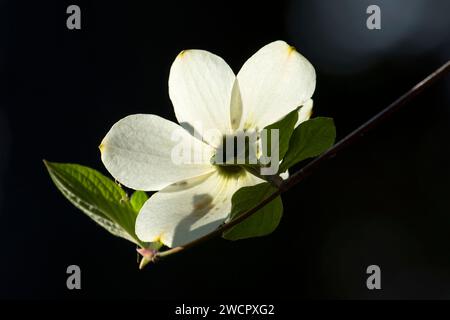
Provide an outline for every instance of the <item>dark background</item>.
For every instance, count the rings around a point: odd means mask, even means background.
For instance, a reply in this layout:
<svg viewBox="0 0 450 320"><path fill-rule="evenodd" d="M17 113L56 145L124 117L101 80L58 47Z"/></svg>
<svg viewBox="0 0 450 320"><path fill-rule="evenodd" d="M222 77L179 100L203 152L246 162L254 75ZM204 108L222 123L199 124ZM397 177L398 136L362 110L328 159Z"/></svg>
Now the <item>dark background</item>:
<svg viewBox="0 0 450 320"><path fill-rule="evenodd" d="M111 236L70 204L53 185L41 160L81 163L104 172L97 146L112 124L128 114L153 113L175 121L167 89L168 74L171 63L180 50L190 48L206 49L222 56L236 72L250 55L269 42L282 39L294 45L316 68L315 115L334 117L340 139L450 58L450 1L375 1L274 1L270 3L243 1L168 1L122 2L96 1L3 1L0 8L0 298L146 298L150 299L233 298L289 299L308 298L439 298L450 299L450 145L450 81L448 77L424 93L359 143L325 164L312 176L283 197L285 210L281 226L269 237L233 242L217 239L138 272L134 245ZM372 264L380 265L382 273L382 290L369 291L366 287L366 267ZM82 290L66 290L66 267L72 264L80 265L82 272ZM80 5L82 13L82 30L66 29L66 7L71 4ZM371 31L366 28L366 8L370 3L381 6L381 30Z"/></svg>

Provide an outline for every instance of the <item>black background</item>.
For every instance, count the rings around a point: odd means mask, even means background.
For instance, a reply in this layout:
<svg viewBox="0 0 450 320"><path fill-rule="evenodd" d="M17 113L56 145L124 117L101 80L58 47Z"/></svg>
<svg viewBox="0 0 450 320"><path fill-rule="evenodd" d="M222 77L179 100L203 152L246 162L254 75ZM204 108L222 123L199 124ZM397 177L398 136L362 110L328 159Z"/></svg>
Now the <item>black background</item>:
<svg viewBox="0 0 450 320"><path fill-rule="evenodd" d="M450 298L450 168L449 163L450 83L448 78L434 86L357 144L327 163L311 177L284 196L285 213L280 227L269 237L233 242L217 239L138 271L134 245L108 234L70 204L54 187L41 160L81 163L107 173L102 164L97 146L112 125L127 114L153 113L175 121L167 89L168 71L173 60L181 49L198 48L211 51L223 57L236 72L250 55L269 42L282 39L293 45L312 62L317 72L317 86L314 96L316 116L334 117L340 139L450 58L449 1L312 1L241 2L225 1L110 2L58 1L1 1L0 7L0 298L146 298L150 299L235 298L273 299L324 298L403 298ZM66 267L72 264L80 265L82 272L82 290L69 291L66 287ZM382 273L382 290L369 291L366 287L366 267L372 264L380 265ZM382 30L371 31L366 28L366 8L370 3L381 6ZM82 30L66 29L66 7L71 4L80 5L82 12Z"/></svg>

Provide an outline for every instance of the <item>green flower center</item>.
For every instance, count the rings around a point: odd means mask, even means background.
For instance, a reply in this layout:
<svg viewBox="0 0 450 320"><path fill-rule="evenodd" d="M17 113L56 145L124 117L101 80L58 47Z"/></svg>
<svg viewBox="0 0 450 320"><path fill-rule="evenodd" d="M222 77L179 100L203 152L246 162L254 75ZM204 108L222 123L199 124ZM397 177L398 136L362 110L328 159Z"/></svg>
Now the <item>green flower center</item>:
<svg viewBox="0 0 450 320"><path fill-rule="evenodd" d="M239 151L238 146L237 137L234 135L224 135L222 138L222 143L217 150L216 154L213 159L213 162L216 167L218 171L222 176L236 178L246 174L246 170L240 165L241 163L237 161L238 157L242 157L242 151L245 155L246 151L244 150ZM248 149L248 138L245 142L245 149ZM232 147L232 150L227 150L227 147ZM227 139L229 144L227 145Z"/></svg>
<svg viewBox="0 0 450 320"><path fill-rule="evenodd" d="M238 165L216 165L216 167L220 175L221 175L228 178L236 178L245 175L245 169L244 169Z"/></svg>

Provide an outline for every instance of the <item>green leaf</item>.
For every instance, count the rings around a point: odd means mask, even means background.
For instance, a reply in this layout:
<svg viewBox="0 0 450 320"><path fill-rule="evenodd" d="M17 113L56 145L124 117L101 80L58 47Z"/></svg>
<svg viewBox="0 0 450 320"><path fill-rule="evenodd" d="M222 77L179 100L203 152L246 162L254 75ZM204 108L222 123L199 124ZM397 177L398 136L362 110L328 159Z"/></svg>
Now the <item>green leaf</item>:
<svg viewBox="0 0 450 320"><path fill-rule="evenodd" d="M336 132L333 119L324 117L316 117L318 118L311 119L300 124L294 131L289 143L289 149L286 154L282 163L281 163L279 172L283 172L290 168L290 167L303 160L320 155L331 147L334 143L336 135Z"/></svg>
<svg viewBox="0 0 450 320"><path fill-rule="evenodd" d="M133 208L136 212L139 212L141 209L143 205L148 199L148 195L143 191L135 191L132 195L130 199L130 202Z"/></svg>
<svg viewBox="0 0 450 320"><path fill-rule="evenodd" d="M137 237L134 232L135 222L138 212L129 200L124 190L116 183L95 170L82 165L50 162L43 160L53 181L56 186L69 201L101 226L114 235L128 240L141 246L146 246ZM138 194L134 200L136 207L142 200L143 196Z"/></svg>
<svg viewBox="0 0 450 320"><path fill-rule="evenodd" d="M271 129L279 129L279 160L283 159L289 147L289 143L290 139L295 127L295 125L298 119L298 109L295 109L283 118L280 120L264 128L267 130L267 136L262 135L262 140L263 146L267 139L267 144L266 153L270 154L271 146Z"/></svg>
<svg viewBox="0 0 450 320"><path fill-rule="evenodd" d="M267 235L274 231L278 225L281 219L283 208L281 197L278 196L268 204L240 223L223 233L222 237L228 240L236 240ZM232 197L232 206L230 218L232 220L254 207L272 194L278 190L268 183L262 183L257 185L248 187L244 187L238 190Z"/></svg>

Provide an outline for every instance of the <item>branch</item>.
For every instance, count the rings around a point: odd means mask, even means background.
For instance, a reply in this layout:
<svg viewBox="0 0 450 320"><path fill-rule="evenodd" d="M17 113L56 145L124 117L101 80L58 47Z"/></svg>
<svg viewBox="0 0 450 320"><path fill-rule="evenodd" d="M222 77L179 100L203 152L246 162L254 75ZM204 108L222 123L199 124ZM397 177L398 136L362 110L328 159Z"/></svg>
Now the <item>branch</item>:
<svg viewBox="0 0 450 320"><path fill-rule="evenodd" d="M225 231L238 224L252 215L269 203L281 194L287 191L302 181L316 170L322 163L336 155L340 151L356 142L366 133L387 119L391 115L420 93L429 87L438 80L444 77L450 70L450 61L447 62L416 85L411 89L396 100L383 110L349 134L321 155L313 160L280 184L278 190L266 198L256 206L240 215L235 219L223 225L214 231L198 239L184 245L160 252L156 253L153 259L170 255L190 248L221 235Z"/></svg>

